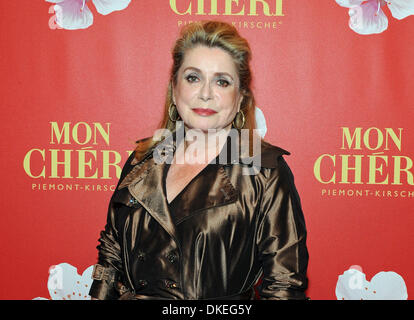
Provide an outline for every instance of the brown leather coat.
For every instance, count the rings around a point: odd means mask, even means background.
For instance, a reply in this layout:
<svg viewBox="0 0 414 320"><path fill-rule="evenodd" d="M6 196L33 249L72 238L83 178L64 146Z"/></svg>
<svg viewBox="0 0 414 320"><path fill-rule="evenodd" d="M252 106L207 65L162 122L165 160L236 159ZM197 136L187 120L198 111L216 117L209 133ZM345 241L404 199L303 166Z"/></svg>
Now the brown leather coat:
<svg viewBox="0 0 414 320"><path fill-rule="evenodd" d="M308 252L306 246L306 228L299 197L295 188L292 174L282 155L290 153L262 141L260 169L256 175L246 175L241 172L246 165L241 161L216 164L211 163L196 176L178 196L179 220L171 216L166 198L165 183L167 164L154 162L153 147L137 164L131 155L124 167L117 188L110 201L106 225L100 236L98 262L111 277L103 278L95 277L90 292L91 297L102 299L117 299L128 289L128 295L141 299L246 299L255 297L253 287L261 279L257 292L261 299L306 299ZM227 142L220 153L229 151ZM174 153L176 144L174 140L171 146ZM119 289L121 282L125 286Z"/></svg>

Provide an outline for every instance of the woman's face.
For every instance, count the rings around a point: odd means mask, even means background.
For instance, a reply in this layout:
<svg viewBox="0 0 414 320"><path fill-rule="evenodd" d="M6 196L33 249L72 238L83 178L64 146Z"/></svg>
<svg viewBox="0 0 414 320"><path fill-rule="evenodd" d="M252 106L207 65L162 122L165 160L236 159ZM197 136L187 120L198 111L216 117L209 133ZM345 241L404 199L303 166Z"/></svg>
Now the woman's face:
<svg viewBox="0 0 414 320"><path fill-rule="evenodd" d="M239 90L239 80L235 65L230 54L220 48L211 48L204 46L199 46L189 49L186 53L182 65L178 71L177 79L177 83L173 90L173 100L177 108L179 114L187 128L194 129L199 129L205 132L209 129L217 129L228 128L231 124L236 114L240 110L240 106L243 97Z"/></svg>

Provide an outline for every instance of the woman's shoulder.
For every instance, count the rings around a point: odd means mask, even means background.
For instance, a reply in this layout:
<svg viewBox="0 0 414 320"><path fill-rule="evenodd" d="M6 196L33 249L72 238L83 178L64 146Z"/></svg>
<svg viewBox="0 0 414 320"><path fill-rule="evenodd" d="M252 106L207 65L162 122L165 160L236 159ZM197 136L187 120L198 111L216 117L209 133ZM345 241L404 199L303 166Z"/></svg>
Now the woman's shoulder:
<svg viewBox="0 0 414 320"><path fill-rule="evenodd" d="M260 158L261 163L261 167L268 168L276 168L280 166L280 161L283 161L283 155L290 155L290 152L278 146L272 144L262 139L261 142L261 160Z"/></svg>
<svg viewBox="0 0 414 320"><path fill-rule="evenodd" d="M149 136L151 137L147 137L137 140L136 143L136 147L132 154L131 155L130 159L128 159L128 164L129 162L132 166L138 163L142 158L144 158L152 144L153 140L153 136Z"/></svg>
<svg viewBox="0 0 414 320"><path fill-rule="evenodd" d="M262 169L261 171L266 180L268 184L269 181L274 182L278 181L278 184L286 186L286 188L292 188L294 185L294 176L289 166L283 156L290 155L290 152L282 148L265 141L262 141L261 165Z"/></svg>
<svg viewBox="0 0 414 320"><path fill-rule="evenodd" d="M146 137L138 140L136 142L137 145L142 144L148 142L148 141L153 139L153 136L148 136L150 137Z"/></svg>

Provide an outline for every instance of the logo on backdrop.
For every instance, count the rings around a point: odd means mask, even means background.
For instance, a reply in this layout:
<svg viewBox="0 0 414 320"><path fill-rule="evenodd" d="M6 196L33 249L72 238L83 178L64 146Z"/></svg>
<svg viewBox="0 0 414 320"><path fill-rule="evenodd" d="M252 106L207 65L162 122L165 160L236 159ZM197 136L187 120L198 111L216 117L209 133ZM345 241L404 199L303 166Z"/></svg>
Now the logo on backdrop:
<svg viewBox="0 0 414 320"><path fill-rule="evenodd" d="M201 19L219 19L222 17L231 17L236 19L231 22L236 28L245 29L272 30L278 30L282 24L282 19L285 15L283 3L283 0L241 0L237 1L231 0L169 0L170 11L178 17L177 23L178 27L182 26Z"/></svg>
<svg viewBox="0 0 414 320"><path fill-rule="evenodd" d="M48 191L52 190L61 191L114 191L117 185L107 182L120 177L122 169L122 156L128 157L133 151L120 152L108 149L110 145L110 123L64 122L50 122L49 148L33 148L27 151L23 160L23 167L25 172L33 181L31 185L32 190L41 191Z"/></svg>
<svg viewBox="0 0 414 320"><path fill-rule="evenodd" d="M403 152L404 128L380 128L374 127L366 128L358 127L354 128L346 127L340 127L341 135L340 148L332 153L325 153L318 156L314 163L314 177L321 185L321 195L325 197L365 197L414 199L413 159Z"/></svg>
<svg viewBox="0 0 414 320"><path fill-rule="evenodd" d="M369 281L366 280L366 276L363 272L361 266L357 265L353 265L341 275L339 275L335 290L335 293L338 300L407 300L408 298L407 288L403 277L392 271L382 271L378 273Z"/></svg>
<svg viewBox="0 0 414 320"><path fill-rule="evenodd" d="M33 300L90 300L89 292L92 282L93 265L84 270L82 274L78 274L77 268L68 263L60 263L60 264L51 266L49 269L49 275L47 283L47 286L50 296L49 298L39 297L34 298Z"/></svg>
<svg viewBox="0 0 414 320"><path fill-rule="evenodd" d="M93 24L94 16L89 8L86 0L45 0L48 2L56 4L49 6L49 13L53 14L49 19L49 28L52 30L60 29L73 30L84 29L88 28ZM102 1L92 0L92 3L99 14L103 15L107 15L115 11L125 10L131 2L131 0L108 0Z"/></svg>

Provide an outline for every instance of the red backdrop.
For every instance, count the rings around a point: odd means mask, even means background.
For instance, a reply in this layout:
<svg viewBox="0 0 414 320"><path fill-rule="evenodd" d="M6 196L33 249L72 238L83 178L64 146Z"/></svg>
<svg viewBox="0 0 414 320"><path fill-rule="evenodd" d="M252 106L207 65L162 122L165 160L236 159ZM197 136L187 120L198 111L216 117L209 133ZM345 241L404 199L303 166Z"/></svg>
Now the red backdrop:
<svg viewBox="0 0 414 320"><path fill-rule="evenodd" d="M242 15L208 15L210 2L206 0L204 14L196 15L197 1L176 1L181 13L192 3L192 14L179 15L172 10L169 1L132 1L127 9L103 16L88 2L94 17L94 25L84 30L51 29L49 8L53 5L40 0L0 1L1 79L1 201L2 209L0 270L3 276L0 299L31 299L38 296L49 297L47 283L49 266L65 262L72 264L80 272L96 262L99 232L105 224L107 207L113 185L117 182L115 162L122 166L136 139L152 135L161 116L171 62L170 51L182 23L213 18L235 23L240 32L250 43L253 53L253 86L258 106L265 114L268 130L265 139L293 153L287 159L295 175L295 181L301 197L308 229L309 265L309 296L313 299L336 299L335 288L339 276L352 265L361 266L368 280L381 271L393 271L404 277L409 299L414 293L414 260L412 254L413 207L414 193L411 164L414 157L414 59L414 16L399 21L389 16L389 30L377 35L360 36L348 28L348 12L333 1L280 0L283 16L266 16L258 2L257 16L249 15L249 1L233 2L233 13L245 8ZM273 13L277 2L268 0L269 7ZM358 169L345 171L346 160L350 166ZM218 0L220 14L225 3Z"/></svg>

